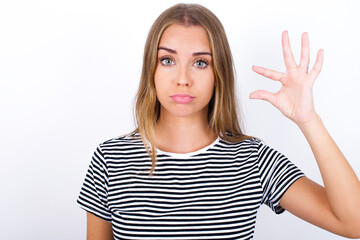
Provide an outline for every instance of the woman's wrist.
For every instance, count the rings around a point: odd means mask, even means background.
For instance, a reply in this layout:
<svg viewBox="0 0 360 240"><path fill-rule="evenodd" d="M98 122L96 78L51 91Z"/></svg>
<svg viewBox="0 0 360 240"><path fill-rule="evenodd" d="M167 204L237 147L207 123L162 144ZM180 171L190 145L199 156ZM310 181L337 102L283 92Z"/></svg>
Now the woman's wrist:
<svg viewBox="0 0 360 240"><path fill-rule="evenodd" d="M309 120L305 122L300 123L296 123L297 125L304 134L310 131L316 130L315 129L323 124L322 120L318 114L316 113L314 113L313 117Z"/></svg>

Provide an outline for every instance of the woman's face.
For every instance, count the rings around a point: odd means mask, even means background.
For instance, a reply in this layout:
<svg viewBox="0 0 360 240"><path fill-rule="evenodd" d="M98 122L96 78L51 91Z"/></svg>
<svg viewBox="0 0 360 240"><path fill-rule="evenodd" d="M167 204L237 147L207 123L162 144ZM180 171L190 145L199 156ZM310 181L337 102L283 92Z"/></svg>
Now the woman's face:
<svg viewBox="0 0 360 240"><path fill-rule="evenodd" d="M161 105L161 115L168 114L179 117L196 116L203 117L207 115L207 106L212 96L214 88L214 76L209 41L205 30L199 26L193 26L187 27L182 25L174 24L168 27L164 32L160 40L158 54L158 61L154 77L156 91L158 99Z"/></svg>

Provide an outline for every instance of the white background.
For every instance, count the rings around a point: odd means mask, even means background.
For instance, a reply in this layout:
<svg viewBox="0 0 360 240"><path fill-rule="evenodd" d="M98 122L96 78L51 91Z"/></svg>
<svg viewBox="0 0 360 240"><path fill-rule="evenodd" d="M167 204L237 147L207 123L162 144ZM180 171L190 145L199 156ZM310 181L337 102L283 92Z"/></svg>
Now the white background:
<svg viewBox="0 0 360 240"><path fill-rule="evenodd" d="M1 145L0 170L0 239L8 240L19 239L85 239L86 226L85 212L75 204L93 152L99 143L133 130L133 103L140 76L144 43L151 25L160 13L179 1L108 1L92 0L32 1L0 1L0 122ZM223 23L232 49L237 71L239 99L242 104L245 133L258 137L287 156L312 179L321 183L321 178L309 146L297 126L267 102L248 99L250 92L259 89L277 91L280 85L253 72L250 66L257 65L281 71L285 70L282 57L281 34L283 30L288 30L296 61L300 56L300 33L308 31L310 39L311 59L310 66L313 66L317 50L321 48L326 51L323 69L314 86L315 106L325 125L359 176L360 171L359 154L360 117L359 82L360 60L359 7L357 1L269 0L239 1L196 1L212 10ZM287 213L277 215L264 205L259 211L254 239L343 239L311 225Z"/></svg>

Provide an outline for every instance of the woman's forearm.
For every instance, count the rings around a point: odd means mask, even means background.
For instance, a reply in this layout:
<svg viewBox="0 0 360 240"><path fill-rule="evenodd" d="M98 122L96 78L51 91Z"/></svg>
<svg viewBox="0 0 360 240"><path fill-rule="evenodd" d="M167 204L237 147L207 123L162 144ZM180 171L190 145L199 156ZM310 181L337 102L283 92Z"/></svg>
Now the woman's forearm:
<svg viewBox="0 0 360 240"><path fill-rule="evenodd" d="M328 200L334 213L339 220L345 223L360 223L360 183L355 173L338 147L326 129L320 117L318 115L311 121L305 124L298 125L306 138L311 148L316 160L321 173Z"/></svg>

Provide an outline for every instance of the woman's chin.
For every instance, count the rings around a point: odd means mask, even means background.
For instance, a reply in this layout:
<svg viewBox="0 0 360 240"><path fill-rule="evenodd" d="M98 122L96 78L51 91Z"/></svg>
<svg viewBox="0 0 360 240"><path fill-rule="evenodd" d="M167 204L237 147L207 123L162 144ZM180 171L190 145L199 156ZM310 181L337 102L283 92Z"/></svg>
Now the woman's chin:
<svg viewBox="0 0 360 240"><path fill-rule="evenodd" d="M205 109L200 110L196 110L191 108L187 108L181 107L182 108L171 109L170 111L166 111L166 114L170 114L173 117L186 118L186 117L190 118L193 117L206 116L206 111L203 110Z"/></svg>

